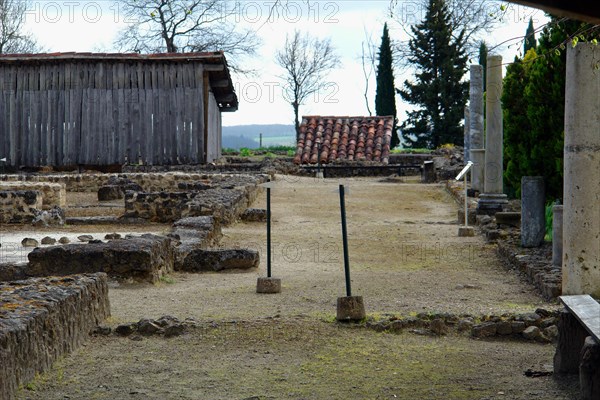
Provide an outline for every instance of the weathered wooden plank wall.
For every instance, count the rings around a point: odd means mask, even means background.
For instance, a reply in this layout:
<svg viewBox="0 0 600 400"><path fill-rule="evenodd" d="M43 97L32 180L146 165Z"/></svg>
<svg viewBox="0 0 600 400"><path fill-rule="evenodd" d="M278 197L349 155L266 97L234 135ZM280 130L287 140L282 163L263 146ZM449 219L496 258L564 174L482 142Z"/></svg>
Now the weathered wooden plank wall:
<svg viewBox="0 0 600 400"><path fill-rule="evenodd" d="M208 111L208 118L207 120L208 128L207 162L212 162L221 157L221 114L216 100L212 92L209 92Z"/></svg>
<svg viewBox="0 0 600 400"><path fill-rule="evenodd" d="M83 164L104 165L142 162L154 165L206 162L204 152L203 67L201 63L129 62L88 61L84 62L65 61L53 63L0 64L0 158L6 157L8 166L62 166ZM218 106L215 112L221 120Z"/></svg>

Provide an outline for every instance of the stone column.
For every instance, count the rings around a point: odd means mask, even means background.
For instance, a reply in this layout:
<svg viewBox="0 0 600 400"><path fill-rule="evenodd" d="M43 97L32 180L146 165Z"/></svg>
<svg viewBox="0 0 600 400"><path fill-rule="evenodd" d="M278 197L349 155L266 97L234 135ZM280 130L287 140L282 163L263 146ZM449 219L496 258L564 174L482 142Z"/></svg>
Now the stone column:
<svg viewBox="0 0 600 400"><path fill-rule="evenodd" d="M544 178L541 176L523 176L521 180L521 202L522 206L521 213L521 243L522 247L537 247L541 245L544 239L545 233L545 193Z"/></svg>
<svg viewBox="0 0 600 400"><path fill-rule="evenodd" d="M483 182L485 158L483 130L484 125L483 88L483 67L480 65L470 65L470 87L469 108L470 112L469 123L470 147L470 159L474 164L471 171L472 183L472 188L477 191L483 192Z"/></svg>
<svg viewBox="0 0 600 400"><path fill-rule="evenodd" d="M562 265L563 243L563 205L556 205L552 207L553 214L552 237L552 263L554 266L561 267Z"/></svg>
<svg viewBox="0 0 600 400"><path fill-rule="evenodd" d="M562 281L562 291L563 295L589 294L595 297L600 297L600 75L594 67L600 58L600 48L590 44L581 43L574 48L568 45L567 54L565 103L564 177L563 246Z"/></svg>
<svg viewBox="0 0 600 400"><path fill-rule="evenodd" d="M470 114L469 107L465 105L464 112L464 159L465 165L470 159L471 161L470 154L471 145L470 130Z"/></svg>
<svg viewBox="0 0 600 400"><path fill-rule="evenodd" d="M471 160L473 161L473 165L471 171L471 185L472 189L477 191L481 193L483 190L483 182L485 167L485 149L475 149L471 148Z"/></svg>
<svg viewBox="0 0 600 400"><path fill-rule="evenodd" d="M502 57L498 55L488 55L487 62L486 123L485 156L484 185L484 193L479 196L478 209L478 214L485 214L492 215L502 210L507 203L507 197L503 192L503 118L501 101L502 89Z"/></svg>

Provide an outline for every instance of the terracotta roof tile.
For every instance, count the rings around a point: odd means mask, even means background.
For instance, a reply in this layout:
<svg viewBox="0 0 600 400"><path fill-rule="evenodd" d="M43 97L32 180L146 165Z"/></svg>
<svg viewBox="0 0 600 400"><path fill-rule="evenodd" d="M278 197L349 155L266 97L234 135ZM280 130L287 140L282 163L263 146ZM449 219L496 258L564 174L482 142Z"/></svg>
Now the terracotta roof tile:
<svg viewBox="0 0 600 400"><path fill-rule="evenodd" d="M319 157L322 164L330 163L337 160L358 161L370 161L388 164L393 125L393 116L362 117L334 116L304 116L301 123L296 153L294 160L295 164L317 164ZM318 144L319 140L321 144L321 153L318 152Z"/></svg>

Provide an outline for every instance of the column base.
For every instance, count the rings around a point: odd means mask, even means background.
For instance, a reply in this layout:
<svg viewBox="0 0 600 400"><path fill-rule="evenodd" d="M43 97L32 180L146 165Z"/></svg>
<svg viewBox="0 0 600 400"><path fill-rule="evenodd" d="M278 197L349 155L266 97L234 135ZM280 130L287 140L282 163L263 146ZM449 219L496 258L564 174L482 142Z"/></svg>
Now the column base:
<svg viewBox="0 0 600 400"><path fill-rule="evenodd" d="M502 212L504 208L508 203L507 196L504 194L491 194L485 193L480 195L477 207L477 215L488 215L493 216L498 212Z"/></svg>

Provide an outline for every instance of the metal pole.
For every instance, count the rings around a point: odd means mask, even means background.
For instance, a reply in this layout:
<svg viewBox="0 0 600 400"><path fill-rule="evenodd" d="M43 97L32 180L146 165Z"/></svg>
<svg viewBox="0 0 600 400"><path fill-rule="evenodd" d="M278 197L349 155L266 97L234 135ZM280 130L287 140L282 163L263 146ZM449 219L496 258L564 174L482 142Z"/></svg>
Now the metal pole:
<svg viewBox="0 0 600 400"><path fill-rule="evenodd" d="M321 173L321 160L320 162L321 156L320 157L321 151L321 143L319 142L317 143L318 151L318 162L317 167L318 165L317 173L317 175L320 179Z"/></svg>
<svg viewBox="0 0 600 400"><path fill-rule="evenodd" d="M345 194L344 185L339 184L340 204L341 212L342 234L343 243L344 263L346 286L346 292L348 297L352 296L351 295L351 282L350 277L349 258L348 253L347 232L346 223L345 200Z"/></svg>
<svg viewBox="0 0 600 400"><path fill-rule="evenodd" d="M468 173L465 173L464 175L464 179L465 197L465 227L468 226L468 200L467 181L467 177Z"/></svg>
<svg viewBox="0 0 600 400"><path fill-rule="evenodd" d="M260 133L259 136L259 147L262 148L262 133Z"/></svg>
<svg viewBox="0 0 600 400"><path fill-rule="evenodd" d="M270 278L271 276L271 191L270 187L267 187L267 203L266 207L267 211L267 277ZM266 181L270 182L270 179Z"/></svg>

